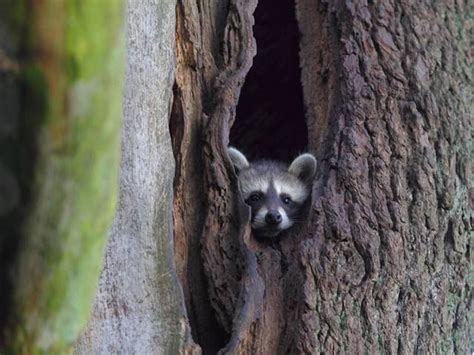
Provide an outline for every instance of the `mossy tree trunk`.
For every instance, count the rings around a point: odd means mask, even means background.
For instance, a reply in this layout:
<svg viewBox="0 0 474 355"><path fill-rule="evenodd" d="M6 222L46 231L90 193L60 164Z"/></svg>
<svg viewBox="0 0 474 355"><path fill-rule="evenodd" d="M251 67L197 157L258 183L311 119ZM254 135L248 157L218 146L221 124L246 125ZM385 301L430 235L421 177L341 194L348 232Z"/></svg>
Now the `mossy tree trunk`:
<svg viewBox="0 0 474 355"><path fill-rule="evenodd" d="M120 141L122 87L125 48L123 24L124 7L121 1L3 1L0 7L0 91L1 95L0 216L2 230L0 244L2 264L1 347L12 353L61 353L69 350L88 320L98 279L108 229L115 211Z"/></svg>

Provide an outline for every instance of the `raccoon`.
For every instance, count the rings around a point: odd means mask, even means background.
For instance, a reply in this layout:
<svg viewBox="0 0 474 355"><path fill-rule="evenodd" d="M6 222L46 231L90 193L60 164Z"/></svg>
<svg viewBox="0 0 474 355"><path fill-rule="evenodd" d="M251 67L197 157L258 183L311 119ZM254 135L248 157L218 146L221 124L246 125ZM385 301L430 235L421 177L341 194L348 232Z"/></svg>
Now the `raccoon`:
<svg viewBox="0 0 474 355"><path fill-rule="evenodd" d="M233 147L228 147L228 153L238 176L240 191L244 200L251 208L251 226L257 236L266 237L275 237L283 231L293 226L297 221L301 220L304 205L310 195L313 181L316 171L316 160L313 155L306 153L299 156L288 166L281 162L266 160L261 160L249 163L245 155Z"/></svg>

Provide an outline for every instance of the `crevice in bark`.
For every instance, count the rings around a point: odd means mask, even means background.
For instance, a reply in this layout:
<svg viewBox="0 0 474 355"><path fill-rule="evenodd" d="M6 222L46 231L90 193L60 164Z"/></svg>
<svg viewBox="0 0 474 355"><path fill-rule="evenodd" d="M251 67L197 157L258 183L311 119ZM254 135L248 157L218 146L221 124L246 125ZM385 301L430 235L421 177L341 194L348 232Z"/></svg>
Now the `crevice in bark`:
<svg viewBox="0 0 474 355"><path fill-rule="evenodd" d="M185 207L181 202L175 203L174 207L175 229L174 238L176 263L185 296L186 306L193 340L201 347L203 354L214 354L227 343L229 336L217 321L209 299L208 285L204 275L203 265L201 257L201 244L198 238L203 222L199 217L193 220L184 221ZM183 109L180 105L178 100L174 100L169 125L173 151L177 166L181 166L185 160L195 162L200 161L200 149L188 151L194 157L186 157L187 153L180 150L182 145L186 127L183 121L184 117ZM186 177L181 175L187 172L176 168L176 173L174 186L175 196L186 192L182 184ZM203 199L205 195L203 191L197 183L195 187L196 194L191 197ZM200 164L195 164L192 170L202 176ZM179 89L176 84L173 90L176 97L180 96ZM191 137L191 141L198 145L198 137ZM201 211L205 208L205 202L201 200ZM183 238L188 234L192 234L192 238ZM198 204L198 199L193 201Z"/></svg>
<svg viewBox="0 0 474 355"><path fill-rule="evenodd" d="M303 225L277 239L269 241L256 240L250 234L248 223L248 208L241 200L230 164L219 156L225 152L228 136L231 144L243 150L251 160L264 158L288 161L308 149L308 128L306 123L299 53L300 40L294 0L276 2L261 0L254 13L254 30L258 51L251 68L248 61L252 47L239 47L248 40L246 29L250 22L244 24L241 37L231 36L236 29L231 15L225 31L214 30L233 40L229 49L244 48L244 62L238 57L226 56L227 52L223 50L223 58L210 57L197 49L204 41L198 34L206 30L196 31L197 24L185 23L187 6L177 4L177 51L178 66L170 128L177 165L174 213L176 262L186 299L189 319L194 339L202 348L204 353L212 354L221 348L223 353L282 353L301 350L301 344L294 343L294 336L299 328L305 325L299 321L306 306L298 300L305 291L305 278L300 275L301 258L317 258L319 238L312 238L311 242L315 247L310 255L301 255L298 245L312 235L322 234L319 226ZM243 24L245 11L239 6L229 7L229 13L236 11ZM313 120L313 130L319 139L325 136L325 131L317 130L318 121ZM214 64L224 66L225 70L216 75ZM207 76L218 75L208 83L200 81ZM325 80L332 83L333 73L326 72ZM203 70L203 76L196 75L195 71ZM245 83L239 97L239 90L245 78ZM314 227L315 231L308 232L307 227ZM313 214L321 213L315 208ZM236 118L232 125L234 111Z"/></svg>
<svg viewBox="0 0 474 355"><path fill-rule="evenodd" d="M175 235L178 269L188 299L191 322L196 329L204 329L192 309L193 285L209 300L209 310L215 317L214 326L223 328L230 338L221 352L236 354L271 354L333 352L413 352L418 333L415 314L429 305L432 309L426 321L447 326L445 349L458 347L448 338L451 333L466 337L450 320L467 321L452 311L456 305L465 310L464 294L449 291L448 279L454 291L463 290L465 267L461 256L466 254L464 223L468 215L461 207L465 202L466 173L462 172L461 184L448 174L455 168L463 171L464 162L449 161L452 143L464 126L464 103L442 85L444 79L463 84L462 73L439 71L433 53L442 53L436 41L423 44L413 35L419 16L402 16L405 5L388 1L384 6L307 0L296 0L296 21L288 18L293 12L293 3L261 0L255 15L255 35L259 48L254 67L248 72L253 52L251 6L248 2L225 1L198 9L184 0L178 15L178 66L174 105L183 117L170 128L181 143L174 143L178 164L175 211ZM226 153L227 141L244 151L250 159L269 158L287 161L305 149L318 157L318 171L307 222L266 244L251 237L248 221L248 210L239 197L236 179ZM417 5L409 10L428 14L434 30L442 32L444 45L451 45L453 36L435 21L444 13L456 18L451 8L425 10ZM202 282L187 276L192 258L202 261ZM438 320L438 313L428 301L435 298L440 302L436 309L448 310L450 322ZM432 347L441 330L434 328L428 342L421 338L420 351ZM445 211L435 209L438 199L446 194ZM446 96L461 107L455 111ZM297 25L300 31L288 29L289 22ZM461 202L453 206L452 197L457 195ZM215 20L225 11L225 22ZM246 83L237 103L244 78ZM295 59L299 43L299 60ZM447 261L443 262L443 245Z"/></svg>
<svg viewBox="0 0 474 355"><path fill-rule="evenodd" d="M235 109L241 86L250 66L254 51L254 43L251 30L252 16L256 1L243 2L232 0L215 3L208 7L198 3L183 0L177 2L176 15L176 46L177 62L170 130L176 163L173 212L174 220L174 241L177 270L185 297L186 306L194 340L200 345L204 354L215 354L229 342L235 311L240 293L245 293L246 283L253 281L252 275L243 278L244 260L241 239L244 232L237 220L246 221L246 212L238 208L237 198L230 193L237 187L235 177L228 175L232 168L230 161L225 160L229 128L235 116ZM242 323L247 324L248 317L242 317ZM234 343L238 345L241 337L237 337ZM215 216L226 216L221 219Z"/></svg>
<svg viewBox="0 0 474 355"><path fill-rule="evenodd" d="M187 304L188 316L194 339L207 355L219 351L233 353L253 351L273 353L278 347L278 337L285 322L282 317L284 299L290 300L293 292L282 292L278 280L290 267L295 268L289 248L291 243L288 238L283 251L279 241L260 243L250 237L248 225L248 209L241 200L237 190L235 176L226 176L231 170L230 162L222 161L220 154L224 155L231 126L230 142L247 153L250 159L267 158L288 161L307 149L307 130L304 113L298 53L299 39L293 0L274 3L268 0L262 0L251 18L253 3L244 4L231 1L229 6L222 5L227 13L225 28L212 28L214 34L222 34L224 38L221 49L215 47L216 40L206 38L208 20L199 24L189 21L188 15L196 10L186 2L177 2L177 68L170 128L176 162L174 218L176 262ZM259 54L250 70L251 59L254 54L251 27L255 19L254 33L259 47ZM212 52L197 49L204 43L214 43ZM269 295L264 304L265 283ZM245 79L245 87L239 91Z"/></svg>
<svg viewBox="0 0 474 355"><path fill-rule="evenodd" d="M273 159L285 161L289 161L300 153L306 151L308 141L300 73L300 68L298 55L299 45L299 34L295 16L295 5L294 0L284 0L276 2L269 0L260 0L254 13L255 24L253 28L254 34L257 44L257 53L242 89L236 111L236 119L231 129L230 136L230 144L240 149L251 159Z"/></svg>
<svg viewBox="0 0 474 355"><path fill-rule="evenodd" d="M182 286L184 291L189 323L193 339L201 348L204 354L214 354L225 345L229 337L218 323L211 307L208 292L208 286L204 276L204 272L201 257L201 245L198 238L199 232L202 228L202 219L189 220L185 221L183 216L186 212L182 203L175 203L174 209L175 223L175 251L177 267L181 277ZM174 100L169 124L173 150L177 166L181 166L185 160L196 162L201 160L200 149L188 151L193 157L186 157L186 153L179 150L183 142L186 127L183 121L184 117L183 109L179 104L179 100ZM176 194L180 194L184 188L180 183L186 178L181 175L187 172L176 169L174 189ZM193 197L204 198L204 191L196 184L196 193ZM202 170L199 164L195 164L192 170L201 176ZM173 91L176 97L180 96L179 89L176 84ZM198 144L198 137L191 137L191 142ZM192 238L183 238L188 233L192 233ZM204 210L204 201L200 201ZM189 230L194 227L194 231Z"/></svg>

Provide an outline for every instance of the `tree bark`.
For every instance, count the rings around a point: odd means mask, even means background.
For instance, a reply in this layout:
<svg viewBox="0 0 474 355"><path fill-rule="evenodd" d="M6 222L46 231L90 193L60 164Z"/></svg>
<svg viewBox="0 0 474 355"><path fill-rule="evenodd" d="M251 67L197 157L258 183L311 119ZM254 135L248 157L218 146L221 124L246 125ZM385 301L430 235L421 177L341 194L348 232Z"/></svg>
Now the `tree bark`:
<svg viewBox="0 0 474 355"><path fill-rule="evenodd" d="M199 348L193 345L189 332L181 289L176 276L172 244L172 217L171 213L174 166L168 123L171 107L172 85L174 78L175 55L174 51L175 1L138 0L129 2L127 19L128 53L128 64L125 84L122 156L118 210L110 234L92 318L76 345L75 352L79 354L160 354L199 353Z"/></svg>
<svg viewBox="0 0 474 355"><path fill-rule="evenodd" d="M77 354L136 353L190 354L441 353L467 354L469 348L470 272L472 219L469 203L470 176L469 141L471 86L466 4L394 1L375 2L288 0L225 0L175 1L130 0L128 10L128 66L126 80L119 203L110 236L92 318L74 347ZM78 4L69 8L74 17L40 16L43 2L33 2L35 38L54 48L35 47L40 70L25 71L33 102L25 101L25 117L35 117L32 126L42 132L37 164L20 173L35 180L32 213L23 214L26 202L18 200L11 180L0 204L0 217L15 215L18 224L27 216L27 228L18 260L2 250L2 266L16 265L13 321L5 336L11 348L23 353L67 352L88 315L90 296L97 277L104 230L113 207L113 185L101 185L114 179L116 131L111 112L91 130L85 130L85 118L98 112L104 101L116 107L119 89L108 86L117 72L108 62L120 52L112 35L119 27L110 26L110 33ZM272 240L256 240L249 227L250 211L240 197L236 175L226 152L230 142L253 157L268 157L289 160L306 148L319 159L307 218L299 226ZM0 86L13 99L20 97L16 86L21 65L7 56L0 56L0 68L7 78ZM87 80L76 82L62 74L64 61L74 80L99 69L106 77L97 88ZM96 25L111 35L96 53L83 43L94 43L90 25ZM46 114L37 85L49 83L50 106ZM9 158L2 150L0 177L10 176ZM37 143L34 139L20 151L31 159ZM65 36L61 31L68 18L78 28ZM35 131L26 130L14 147L21 146ZM11 99L6 111L13 115L21 108ZM3 51L17 55L14 38ZM3 222L14 235L21 235L19 228ZM91 56L93 67L80 60ZM91 99L89 84L98 89ZM13 134L3 129L1 139ZM86 172L76 166L91 166Z"/></svg>
<svg viewBox="0 0 474 355"><path fill-rule="evenodd" d="M177 9L177 62L174 103L170 126L177 167L174 204L175 256L194 338L206 353L274 354L299 353L467 353L468 345L469 283L471 216L469 204L470 165L468 145L470 78L465 3L435 5L428 1L412 3L388 1L380 4L296 0L297 23L299 27L301 77L308 134L308 150L318 156L319 170L307 223L271 243L255 241L248 227L249 211L239 197L234 173L226 154L229 132L234 120L239 94L256 50L251 29L255 2L229 1L191 2L180 0ZM233 136L240 149L259 152L259 140L238 135L258 135L259 125L254 123ZM255 108L264 112L259 97L255 96ZM262 0L257 6L270 7L279 5ZM271 114L260 120L271 128ZM267 142L272 139L272 129L266 131ZM214 333L224 330L223 336L216 340Z"/></svg>
<svg viewBox="0 0 474 355"><path fill-rule="evenodd" d="M0 6L0 51L1 133L0 178L1 270L2 296L0 347L8 353L30 354L67 352L87 321L100 271L107 230L115 209L119 154L120 111L124 47L121 2L96 4L92 1L82 1L79 7L74 1L61 2L47 0L28 3L21 1L4 1ZM101 20L107 14L107 27Z"/></svg>
<svg viewBox="0 0 474 355"><path fill-rule="evenodd" d="M301 52L306 106L315 110L308 118L312 147L322 159L320 184L316 192L317 202L311 223L313 229L322 228L322 247L318 258L314 257L310 244L303 254L305 269L315 280L314 287L305 299L314 301L315 318L300 323L309 329L318 329L317 335L298 330L294 336L302 345L314 340L314 347L342 351L364 350L394 353L467 353L469 341L468 322L470 290L467 277L470 263L471 212L469 207L470 165L468 141L470 89L469 47L465 30L465 4L434 4L428 1L413 3L385 2L381 5L329 4L297 1L299 23L303 34ZM314 22L322 26L314 31Z"/></svg>

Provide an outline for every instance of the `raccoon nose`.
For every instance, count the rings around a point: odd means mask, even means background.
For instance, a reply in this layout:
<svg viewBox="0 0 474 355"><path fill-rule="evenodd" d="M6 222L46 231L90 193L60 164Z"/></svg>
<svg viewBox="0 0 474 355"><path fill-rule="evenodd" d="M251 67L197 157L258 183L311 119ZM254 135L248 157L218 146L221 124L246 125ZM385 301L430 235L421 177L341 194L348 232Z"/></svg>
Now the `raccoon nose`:
<svg viewBox="0 0 474 355"><path fill-rule="evenodd" d="M270 211L266 214L265 219L266 223L272 225L277 225L281 223L282 222L282 218L281 214L277 211Z"/></svg>

